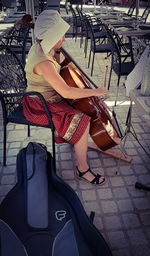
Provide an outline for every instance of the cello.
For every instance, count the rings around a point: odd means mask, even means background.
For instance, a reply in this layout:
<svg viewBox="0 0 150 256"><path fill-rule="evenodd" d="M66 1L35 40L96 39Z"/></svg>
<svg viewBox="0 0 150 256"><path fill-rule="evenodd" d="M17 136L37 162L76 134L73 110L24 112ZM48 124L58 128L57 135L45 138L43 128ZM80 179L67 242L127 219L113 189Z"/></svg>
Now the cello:
<svg viewBox="0 0 150 256"><path fill-rule="evenodd" d="M91 117L90 128L90 135L93 140L97 146L99 148L104 151L109 149L115 146L120 144L121 140L121 134L117 123L111 111L101 98L97 97L89 97L85 98L72 100L69 100L69 103L74 107ZM67 84L71 87L87 88L91 88L90 82L95 88L97 87L79 67L63 48L61 48L61 52L65 57L64 63L63 61L62 66L60 74Z"/></svg>

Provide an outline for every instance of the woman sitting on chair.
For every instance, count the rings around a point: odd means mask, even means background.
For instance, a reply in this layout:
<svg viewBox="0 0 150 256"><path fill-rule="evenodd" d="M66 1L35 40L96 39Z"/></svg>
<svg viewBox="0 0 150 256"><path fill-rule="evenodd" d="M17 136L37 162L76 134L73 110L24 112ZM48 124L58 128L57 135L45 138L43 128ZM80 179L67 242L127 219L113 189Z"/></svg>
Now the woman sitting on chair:
<svg viewBox="0 0 150 256"><path fill-rule="evenodd" d="M56 131L56 143L62 143L66 142L74 145L77 162L76 176L94 184L100 185L104 183L105 177L94 173L89 167L87 161L87 155L88 139L90 124L90 117L71 107L64 99L77 99L94 96L100 96L107 97L108 94L106 89L102 88L94 89L85 89L69 87L60 75L60 49L65 39L65 33L69 28L69 24L65 22L57 11L53 10L44 10L37 18L34 29L36 39L36 43L31 48L28 55L27 63L25 67L27 82L27 91L36 91L41 93L44 97L51 112ZM27 120L40 124L48 124L48 119L39 100L35 97L23 97L23 111Z"/></svg>

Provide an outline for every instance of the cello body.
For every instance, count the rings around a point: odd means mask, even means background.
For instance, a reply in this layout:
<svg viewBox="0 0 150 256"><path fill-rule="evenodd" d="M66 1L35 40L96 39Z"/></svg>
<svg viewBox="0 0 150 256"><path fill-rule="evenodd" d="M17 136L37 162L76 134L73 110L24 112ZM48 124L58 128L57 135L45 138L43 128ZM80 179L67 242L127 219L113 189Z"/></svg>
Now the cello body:
<svg viewBox="0 0 150 256"><path fill-rule="evenodd" d="M72 100L68 100L71 104L82 112L86 114L91 117L90 128L90 135L97 146L102 150L107 150L121 143L120 142L119 132L117 128L117 125L110 110L103 100L99 99L99 97L89 97L87 98L78 99ZM63 67L61 70L60 74L67 84L71 87L78 87L83 89L86 88L90 88L87 83L87 81L77 69L77 72L71 63L67 64L69 65Z"/></svg>

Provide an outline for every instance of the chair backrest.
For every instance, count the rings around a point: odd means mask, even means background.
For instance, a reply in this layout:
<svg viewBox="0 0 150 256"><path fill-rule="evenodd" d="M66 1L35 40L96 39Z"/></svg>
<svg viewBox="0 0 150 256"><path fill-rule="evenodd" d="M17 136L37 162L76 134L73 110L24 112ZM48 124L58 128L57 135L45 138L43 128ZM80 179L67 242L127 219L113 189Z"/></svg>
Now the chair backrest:
<svg viewBox="0 0 150 256"><path fill-rule="evenodd" d="M45 8L46 10L47 5L47 1L41 0L39 0L39 15Z"/></svg>
<svg viewBox="0 0 150 256"><path fill-rule="evenodd" d="M143 23L146 23L146 21L148 17L150 12L150 8L148 7L147 6L143 12L142 16L141 17Z"/></svg>
<svg viewBox="0 0 150 256"><path fill-rule="evenodd" d="M81 27L81 23L80 18L78 14L72 6L73 5L70 5L70 9L72 16L73 22L73 26L77 27Z"/></svg>
<svg viewBox="0 0 150 256"><path fill-rule="evenodd" d="M70 4L73 5L80 5L81 7L81 11L83 7L83 0L69 0Z"/></svg>
<svg viewBox="0 0 150 256"><path fill-rule="evenodd" d="M1 38L0 43L1 45L1 43L7 45L11 45L11 43L13 39L13 37L16 33L16 30L14 25L13 27L8 30L8 32L6 31L5 35Z"/></svg>
<svg viewBox="0 0 150 256"><path fill-rule="evenodd" d="M12 110L20 104L20 98L22 97L13 97L9 96L7 97L3 97L3 94L12 93L24 92L26 88L27 85L25 76L25 72L22 64L19 60L15 53L14 53L10 50L8 46L2 45L0 45L0 99L2 103L2 107L4 107L4 104L8 115Z"/></svg>
<svg viewBox="0 0 150 256"><path fill-rule="evenodd" d="M81 9L77 6L76 5L76 10L79 16L81 17Z"/></svg>
<svg viewBox="0 0 150 256"><path fill-rule="evenodd" d="M29 51L29 47L30 48L32 43L32 39L30 38L29 37L30 28L29 27L25 27L22 23L17 23L19 24L15 24L14 26L8 34L3 38L1 40L2 43L8 46L17 54L19 58L22 62L23 66L25 66L26 58L27 47Z"/></svg>
<svg viewBox="0 0 150 256"><path fill-rule="evenodd" d="M115 73L120 73L121 67L121 59L120 50L118 46L118 42L116 38L116 41L115 39L112 32L108 29L106 29L108 41L109 42L111 47L112 61L112 65L113 69L117 72Z"/></svg>
<svg viewBox="0 0 150 256"><path fill-rule="evenodd" d="M79 6L76 6L76 10L79 17L80 23L81 23L81 27L82 31L86 30L85 18L84 13L83 15L81 8L80 10Z"/></svg>
<svg viewBox="0 0 150 256"><path fill-rule="evenodd" d="M72 6L71 4L70 6L70 10L74 19L76 19L78 15L77 14L75 10Z"/></svg>
<svg viewBox="0 0 150 256"><path fill-rule="evenodd" d="M91 48L95 49L96 45L95 39L94 36L94 30L93 30L91 17L88 15L86 15L85 22L86 22L87 30L91 40Z"/></svg>
<svg viewBox="0 0 150 256"><path fill-rule="evenodd" d="M26 11L26 7L25 2L24 0L18 0L17 3L17 11Z"/></svg>
<svg viewBox="0 0 150 256"><path fill-rule="evenodd" d="M26 61L26 55L28 52L31 46L32 42L32 38L29 38L29 34L30 28L27 28L24 32L24 34L22 46L22 55L21 53L22 57L21 58L23 66L25 67Z"/></svg>
<svg viewBox="0 0 150 256"><path fill-rule="evenodd" d="M29 27L25 27L22 23L17 23L19 24L15 24L13 30L13 32L10 39L11 39L8 44L9 45L20 45L22 46L25 36L26 38L26 33L29 33Z"/></svg>
<svg viewBox="0 0 150 256"><path fill-rule="evenodd" d="M136 1L134 1L129 8L128 12L127 13L128 16L132 16L133 13L135 9L136 5Z"/></svg>
<svg viewBox="0 0 150 256"><path fill-rule="evenodd" d="M91 40L91 48L94 50L96 47L97 41L98 43L98 38L103 37L104 37L105 33L104 27L100 20L96 18L93 19L90 15L86 15L85 21L87 25L88 29L87 30L89 31L89 35Z"/></svg>

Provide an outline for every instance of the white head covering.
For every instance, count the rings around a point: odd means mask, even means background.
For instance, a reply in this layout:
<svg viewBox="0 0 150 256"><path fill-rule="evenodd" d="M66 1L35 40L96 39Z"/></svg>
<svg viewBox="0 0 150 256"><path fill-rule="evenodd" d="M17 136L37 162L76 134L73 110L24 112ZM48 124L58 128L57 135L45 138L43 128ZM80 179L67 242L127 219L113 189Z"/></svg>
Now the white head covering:
<svg viewBox="0 0 150 256"><path fill-rule="evenodd" d="M63 20L57 10L45 10L37 17L34 28L35 37L41 40L42 40L41 45L44 52L46 54L51 50L58 41L62 38L69 28L70 26L68 23Z"/></svg>

